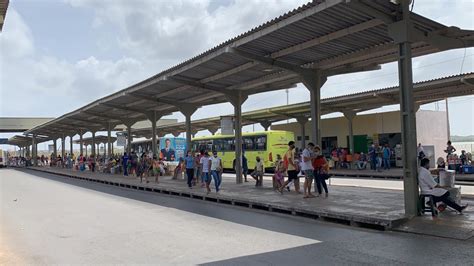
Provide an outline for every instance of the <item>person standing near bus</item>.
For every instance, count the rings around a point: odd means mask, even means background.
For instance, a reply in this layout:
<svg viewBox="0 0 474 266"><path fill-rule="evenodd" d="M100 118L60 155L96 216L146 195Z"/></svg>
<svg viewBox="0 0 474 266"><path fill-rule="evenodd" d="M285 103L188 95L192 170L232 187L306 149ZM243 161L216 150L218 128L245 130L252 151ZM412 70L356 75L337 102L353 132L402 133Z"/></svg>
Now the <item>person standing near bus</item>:
<svg viewBox="0 0 474 266"><path fill-rule="evenodd" d="M205 152L203 157L201 157L200 162L202 170L202 183L201 187L204 187L204 185L206 186L208 194L210 191L210 186L209 188L210 178L210 173L209 175L210 169L210 160L208 152Z"/></svg>
<svg viewBox="0 0 474 266"><path fill-rule="evenodd" d="M187 183L189 188L191 189L192 187L192 181L194 177L194 165L195 159L193 156L191 151L188 151L186 156L184 160L185 160L185 164L187 179Z"/></svg>
<svg viewBox="0 0 474 266"><path fill-rule="evenodd" d="M283 161L285 167L287 171L288 176L288 180L279 188L280 193L283 193L283 189L291 182L293 181L295 186L295 190L299 195L300 191L298 174L299 170L299 166L295 161L295 142L291 140L288 144L289 147L287 152L285 153Z"/></svg>
<svg viewBox="0 0 474 266"><path fill-rule="evenodd" d="M390 161L391 151L389 145L390 144L385 144L385 145L382 151L383 155L383 164L384 170L390 170Z"/></svg>
<svg viewBox="0 0 474 266"><path fill-rule="evenodd" d="M248 170L248 161L245 155L245 153L246 152L242 151L242 173L244 177L244 182L248 182L247 178Z"/></svg>

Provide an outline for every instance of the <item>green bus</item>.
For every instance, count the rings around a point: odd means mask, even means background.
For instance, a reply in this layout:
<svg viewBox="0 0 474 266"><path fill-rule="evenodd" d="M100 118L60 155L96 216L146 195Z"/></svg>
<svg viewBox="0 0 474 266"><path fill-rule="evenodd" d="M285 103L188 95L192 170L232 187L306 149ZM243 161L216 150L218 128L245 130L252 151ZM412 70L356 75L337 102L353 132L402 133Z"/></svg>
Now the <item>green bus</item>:
<svg viewBox="0 0 474 266"><path fill-rule="evenodd" d="M261 132L243 133L243 147L242 147L248 162L249 171L255 168L256 158L258 156L263 160L264 166L266 171L272 171L276 165L274 165L277 154L281 155L282 157L287 150L289 141L294 140L294 136L293 132L285 131L265 131ZM211 136L197 137L192 139L192 151L217 151L219 156L222 160L224 169L231 170L235 168L235 135L223 135L218 134Z"/></svg>

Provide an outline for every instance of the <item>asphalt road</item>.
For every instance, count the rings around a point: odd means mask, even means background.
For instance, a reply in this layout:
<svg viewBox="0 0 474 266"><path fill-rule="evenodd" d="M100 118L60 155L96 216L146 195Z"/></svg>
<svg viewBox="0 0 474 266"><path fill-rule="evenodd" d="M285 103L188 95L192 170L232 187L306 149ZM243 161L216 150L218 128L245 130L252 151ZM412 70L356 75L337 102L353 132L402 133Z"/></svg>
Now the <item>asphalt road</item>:
<svg viewBox="0 0 474 266"><path fill-rule="evenodd" d="M463 241L423 236L412 234L375 231L293 217L278 215L230 206L139 191L131 190L24 170L0 169L0 176L0 226L0 265L22 264L141 264L180 265L204 264L215 265L304 265L327 264L449 264L474 265L474 240Z"/></svg>

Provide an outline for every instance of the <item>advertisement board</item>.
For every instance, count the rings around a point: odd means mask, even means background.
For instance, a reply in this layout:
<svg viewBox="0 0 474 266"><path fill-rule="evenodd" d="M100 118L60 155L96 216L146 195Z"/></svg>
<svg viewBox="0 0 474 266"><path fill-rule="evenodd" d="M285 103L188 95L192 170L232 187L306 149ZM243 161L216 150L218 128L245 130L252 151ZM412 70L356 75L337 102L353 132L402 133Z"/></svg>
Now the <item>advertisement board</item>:
<svg viewBox="0 0 474 266"><path fill-rule="evenodd" d="M165 161L179 161L179 158L183 158L185 157L186 147L186 139L184 138L177 138L169 137L171 138L162 137L159 142L160 146L159 148L160 150L160 158Z"/></svg>

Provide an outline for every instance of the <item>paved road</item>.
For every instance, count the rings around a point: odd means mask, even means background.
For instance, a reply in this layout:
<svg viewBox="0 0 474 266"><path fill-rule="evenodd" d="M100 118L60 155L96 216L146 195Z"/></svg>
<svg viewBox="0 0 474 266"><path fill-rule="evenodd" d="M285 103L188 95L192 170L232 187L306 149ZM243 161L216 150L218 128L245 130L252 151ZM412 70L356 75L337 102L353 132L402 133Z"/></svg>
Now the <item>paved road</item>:
<svg viewBox="0 0 474 266"><path fill-rule="evenodd" d="M361 264L403 263L416 264L450 264L473 265L474 240L462 241L400 233L374 231L286 216L282 216L199 201L130 190L77 180L71 180L37 172L2 169L0 173L1 200L0 219L0 264L26 263L33 264L149 264L174 265L207 264L260 265Z"/></svg>

